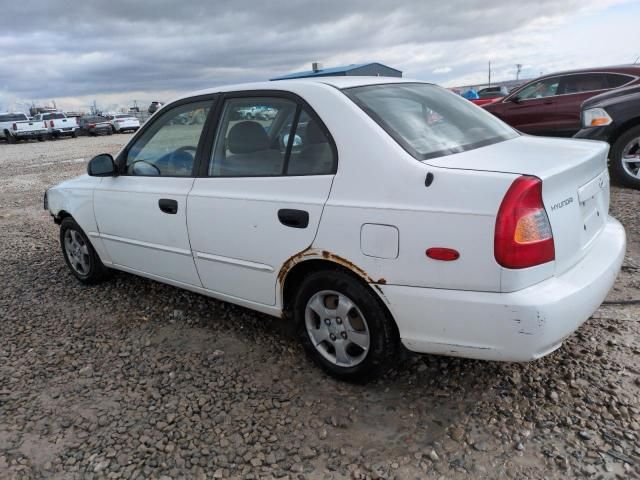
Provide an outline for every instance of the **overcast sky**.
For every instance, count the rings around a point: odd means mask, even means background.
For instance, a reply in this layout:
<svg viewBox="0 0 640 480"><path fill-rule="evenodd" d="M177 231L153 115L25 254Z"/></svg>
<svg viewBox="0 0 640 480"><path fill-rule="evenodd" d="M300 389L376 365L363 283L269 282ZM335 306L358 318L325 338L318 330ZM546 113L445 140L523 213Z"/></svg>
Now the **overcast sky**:
<svg viewBox="0 0 640 480"><path fill-rule="evenodd" d="M2 2L0 17L0 109L23 108L33 100L40 105L55 99L59 109L86 109L94 98L103 109L131 105L134 99L144 107L152 100L166 100L184 92L222 84L265 79L290 72L309 69L311 61L319 61L328 66L377 61L402 70L405 76L450 86L486 82L488 60L492 62L494 80L514 79L516 63L523 64L522 78L569 68L631 63L640 55L640 2L636 0L417 0L413 1L361 0L177 1L173 0L135 1L107 0L13 0Z"/></svg>

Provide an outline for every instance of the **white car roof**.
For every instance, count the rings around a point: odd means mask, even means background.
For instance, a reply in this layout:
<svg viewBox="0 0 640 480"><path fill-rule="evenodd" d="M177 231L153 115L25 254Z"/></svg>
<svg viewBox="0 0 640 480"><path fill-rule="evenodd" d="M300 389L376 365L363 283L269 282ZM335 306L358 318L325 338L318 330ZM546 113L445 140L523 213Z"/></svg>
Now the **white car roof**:
<svg viewBox="0 0 640 480"><path fill-rule="evenodd" d="M289 90L298 86L314 84L323 85L329 85L340 89L361 86L380 84L409 83L429 83L424 81L394 77L359 76L329 76L325 77L318 77L280 80L224 85L189 93L174 100L201 95L232 91L261 90L276 90L280 89Z"/></svg>

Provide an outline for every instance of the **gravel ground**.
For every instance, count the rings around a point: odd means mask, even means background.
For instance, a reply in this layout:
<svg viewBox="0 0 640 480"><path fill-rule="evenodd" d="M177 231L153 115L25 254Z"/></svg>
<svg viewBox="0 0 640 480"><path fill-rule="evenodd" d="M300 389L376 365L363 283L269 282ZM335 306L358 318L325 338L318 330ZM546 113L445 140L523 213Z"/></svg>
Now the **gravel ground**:
<svg viewBox="0 0 640 480"><path fill-rule="evenodd" d="M412 354L381 380L363 387L336 382L313 367L296 341L285 332L279 320L124 273L101 285L86 288L75 281L65 267L58 243L58 228L41 209L44 188L85 171L86 159L100 152L116 153L129 134L12 145L0 143L0 341L0 478L306 478L311 479L374 478L640 478L640 370L639 313L640 283L639 192L613 187L612 211L626 226L630 241L624 268L608 301L558 352L530 364L505 364Z"/></svg>

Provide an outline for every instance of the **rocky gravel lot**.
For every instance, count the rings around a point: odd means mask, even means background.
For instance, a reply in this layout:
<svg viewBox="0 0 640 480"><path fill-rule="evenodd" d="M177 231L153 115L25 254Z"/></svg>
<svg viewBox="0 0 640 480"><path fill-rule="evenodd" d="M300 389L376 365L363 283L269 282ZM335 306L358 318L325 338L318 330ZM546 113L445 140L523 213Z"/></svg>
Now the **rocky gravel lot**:
<svg viewBox="0 0 640 480"><path fill-rule="evenodd" d="M440 479L485 478L640 478L640 304L640 192L613 187L612 211L626 226L630 244L623 271L606 304L554 354L530 364L504 364L440 357L410 355L383 379L362 387L333 381L316 369L277 319L123 273L96 287L81 286L68 272L60 252L57 227L41 208L44 188L85 171L87 159L96 153L117 152L129 134L0 146L0 478L161 478L331 479L350 478Z"/></svg>

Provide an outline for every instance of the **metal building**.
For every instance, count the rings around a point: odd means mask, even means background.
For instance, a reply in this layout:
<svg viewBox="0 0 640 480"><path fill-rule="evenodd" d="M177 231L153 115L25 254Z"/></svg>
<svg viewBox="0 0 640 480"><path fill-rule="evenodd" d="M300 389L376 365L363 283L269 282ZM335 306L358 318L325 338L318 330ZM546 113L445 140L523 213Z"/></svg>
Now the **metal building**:
<svg viewBox="0 0 640 480"><path fill-rule="evenodd" d="M402 71L398 70L376 62L372 63L354 64L339 67L325 68L319 63L314 62L312 65L312 70L292 73L273 78L270 80L280 80L298 78L329 76L373 76L396 77L402 77Z"/></svg>

